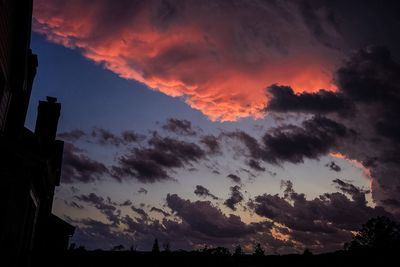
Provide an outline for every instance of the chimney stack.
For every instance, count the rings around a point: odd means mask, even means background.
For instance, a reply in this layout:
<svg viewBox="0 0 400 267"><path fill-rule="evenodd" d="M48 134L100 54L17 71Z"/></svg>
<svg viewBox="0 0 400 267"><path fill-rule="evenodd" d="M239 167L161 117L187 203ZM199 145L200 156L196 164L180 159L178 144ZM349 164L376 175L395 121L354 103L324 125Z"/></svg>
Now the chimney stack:
<svg viewBox="0 0 400 267"><path fill-rule="evenodd" d="M57 98L47 96L46 99L48 101L39 101L38 112L35 129L35 134L38 138L42 151L46 156L50 156L52 152L56 135L60 113L61 108L61 104L57 102Z"/></svg>

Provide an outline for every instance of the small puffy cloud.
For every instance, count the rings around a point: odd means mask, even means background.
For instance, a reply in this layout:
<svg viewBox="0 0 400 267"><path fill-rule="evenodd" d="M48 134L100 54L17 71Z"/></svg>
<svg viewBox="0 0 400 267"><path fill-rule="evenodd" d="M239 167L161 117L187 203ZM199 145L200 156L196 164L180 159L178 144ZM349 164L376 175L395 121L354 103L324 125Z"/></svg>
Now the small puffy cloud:
<svg viewBox="0 0 400 267"><path fill-rule="evenodd" d="M237 185L230 187L230 189L231 193L229 198L225 200L224 205L234 211L236 210L236 205L241 202L243 201L243 196L241 192L240 191L241 187Z"/></svg>
<svg viewBox="0 0 400 267"><path fill-rule="evenodd" d="M88 183L93 182L100 179L104 175L108 173L107 167L103 164L97 161L91 159L83 153L84 151L73 145L69 143L65 143L64 146L63 158L62 175L62 182L67 183L79 182Z"/></svg>
<svg viewBox="0 0 400 267"><path fill-rule="evenodd" d="M206 197L210 197L215 200L219 200L217 199L219 198L209 192L209 190L203 186L199 185L196 185L196 188L194 192L197 196L204 197L204 198Z"/></svg>
<svg viewBox="0 0 400 267"><path fill-rule="evenodd" d="M194 130L190 121L186 120L181 120L173 118L171 118L167 120L167 121L163 126L162 124L162 129L166 130L173 133L180 135L186 135L191 136L196 135L196 131Z"/></svg>
<svg viewBox="0 0 400 267"><path fill-rule="evenodd" d="M239 184L241 184L241 178L237 175L230 173L232 174L227 175L227 179L228 178L233 182Z"/></svg>

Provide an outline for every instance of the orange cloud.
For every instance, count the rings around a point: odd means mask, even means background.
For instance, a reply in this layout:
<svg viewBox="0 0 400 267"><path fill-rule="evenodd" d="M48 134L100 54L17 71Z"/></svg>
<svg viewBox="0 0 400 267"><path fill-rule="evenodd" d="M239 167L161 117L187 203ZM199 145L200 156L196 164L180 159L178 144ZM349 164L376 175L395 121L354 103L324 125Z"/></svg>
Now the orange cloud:
<svg viewBox="0 0 400 267"><path fill-rule="evenodd" d="M68 47L80 49L84 56L100 64L124 78L138 81L153 89L173 97L182 97L188 105L202 112L212 120L229 121L250 116L257 118L264 116L262 110L268 101L265 91L266 87L275 83L289 85L297 91L316 91L321 88L335 90L331 75L340 53L326 44L330 42L340 43L340 37L332 26L323 10L315 11L324 34L316 35L305 22L295 2L274 4L254 1L237 3L218 1L181 1L177 2L159 1L124 1L98 0L95 5L91 1L67 0L50 1L36 0L34 10L34 30L47 36L48 40Z"/></svg>

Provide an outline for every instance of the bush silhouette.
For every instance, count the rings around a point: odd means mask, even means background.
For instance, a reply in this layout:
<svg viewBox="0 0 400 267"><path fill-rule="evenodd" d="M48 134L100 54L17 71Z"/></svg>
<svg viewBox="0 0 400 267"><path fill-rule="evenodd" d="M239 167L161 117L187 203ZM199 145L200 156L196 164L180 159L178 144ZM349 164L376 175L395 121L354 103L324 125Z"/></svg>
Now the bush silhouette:
<svg viewBox="0 0 400 267"><path fill-rule="evenodd" d="M365 223L357 234L356 234L351 242L345 245L345 249L352 251L363 249L372 249L381 251L383 250L392 251L400 249L400 225L393 221L387 217L383 216L378 216L380 217L373 218L369 220Z"/></svg>

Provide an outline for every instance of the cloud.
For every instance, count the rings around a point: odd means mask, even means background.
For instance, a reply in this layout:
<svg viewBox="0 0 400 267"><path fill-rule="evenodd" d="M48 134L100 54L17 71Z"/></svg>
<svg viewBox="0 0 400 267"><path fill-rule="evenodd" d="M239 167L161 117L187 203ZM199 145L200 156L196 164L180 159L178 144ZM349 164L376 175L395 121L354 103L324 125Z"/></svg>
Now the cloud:
<svg viewBox="0 0 400 267"><path fill-rule="evenodd" d="M75 196L75 198L82 202L84 202L92 205L95 207L102 213L106 216L109 221L116 225L120 223L120 212L110 200L108 202L110 203L107 203L103 197L99 196L94 193L89 193L91 194L85 195Z"/></svg>
<svg viewBox="0 0 400 267"><path fill-rule="evenodd" d="M358 161L369 173L368 178L371 179L372 193L374 200L384 205L386 199L397 200L390 203L397 203L400 199L396 188L400 187L400 158L399 149L400 123L397 117L400 112L400 65L394 61L388 49L381 47L367 47L356 52L340 67L334 75L338 90L335 94L329 93L333 99L337 97L352 105L352 113L341 113L340 106L335 113L333 107L331 113L324 112L326 99L317 96L322 92L297 94L289 96L294 100L286 102L285 109L281 109L280 112L289 111L309 112L317 114L325 113L324 118L351 130L354 134L348 135L342 135L339 139L331 140L325 139L323 144L318 145L321 149L321 154L326 152L329 145L331 151L340 153L342 157L351 161ZM282 95L285 95L289 88L275 87L276 91L271 99L271 103L283 103ZM313 109L299 109L298 105L304 105L310 101L304 99L313 99ZM390 204L387 208L400 215L400 208ZM315 132L310 129L306 129L310 134ZM275 112L280 111L275 108Z"/></svg>
<svg viewBox="0 0 400 267"><path fill-rule="evenodd" d="M133 205L132 204L131 208L133 211L140 215L142 220L148 220L148 215L143 209L139 208L137 208Z"/></svg>
<svg viewBox="0 0 400 267"><path fill-rule="evenodd" d="M324 252L341 248L343 244L351 239L352 231L356 231L366 220L373 216L382 215L391 216L381 207L368 207L365 198L366 191L351 184L340 180L333 181L342 192L328 193L322 194L314 199L306 199L304 194L295 192L291 181L283 181L284 196L265 194L254 197L248 204L249 209L265 219L255 223L244 223L239 216L224 214L219 207L214 205L209 201L193 201L182 198L175 194L168 194L166 198L166 208L171 210L171 214L153 206L150 211L164 215L162 219L154 219L148 216L147 212L141 208L132 207L132 211L140 216L133 216L119 212L110 207L111 199L105 200L94 193L78 196L78 200L94 206L104 214L113 214L115 223L111 219L108 223L87 219L69 220L78 227L73 241L79 244L87 244L89 248L109 248L113 245L122 244L127 247L131 246L132 242L145 250L151 249L151 244L155 237L161 241L166 240L173 242L174 248L192 249L206 245L213 246L225 246L232 249L234 244L240 243L245 247L253 247L255 243L261 242L268 250L277 252L281 251L301 252L306 246L316 252Z"/></svg>
<svg viewBox="0 0 400 267"><path fill-rule="evenodd" d="M346 127L332 120L322 117L316 116L311 119L307 120L302 123L302 127L290 126L280 127L264 135L263 140L265 147L267 160L274 162L285 161L295 163L299 163L303 162L303 158L317 158L322 155L325 155L336 144L339 139L349 135L348 131Z"/></svg>
<svg viewBox="0 0 400 267"><path fill-rule="evenodd" d="M330 162L325 165L325 166L329 167L329 169L336 172L340 172L341 171L341 167L338 165L333 161Z"/></svg>
<svg viewBox="0 0 400 267"><path fill-rule="evenodd" d="M150 1L126 3L102 0L93 5L85 1L71 0L51 1L35 0L33 27L34 31L46 35L50 41L81 51L84 56L125 78L139 81L154 89L173 97L182 96L190 106L201 111L213 120L233 120L249 116L259 117L263 115L261 111L267 100L263 89L270 84L287 84L299 91L307 90L315 91L321 88L332 90L330 71L341 56L339 49L344 43L329 9L322 5L314 5L306 9L297 1L270 2L262 1L243 2L221 1L217 3L213 1ZM340 47L331 47L332 42Z"/></svg>
<svg viewBox="0 0 400 267"><path fill-rule="evenodd" d="M186 135L191 136L196 135L196 131L192 128L192 125L190 121L186 120L181 120L173 118L169 118L165 124L163 126L162 124L162 129L167 130L167 131L181 135Z"/></svg>
<svg viewBox="0 0 400 267"><path fill-rule="evenodd" d="M203 186L199 185L196 185L196 188L194 192L197 196L198 196L206 198L204 197L210 197L215 200L218 200L219 198L209 192L209 190Z"/></svg>
<svg viewBox="0 0 400 267"><path fill-rule="evenodd" d="M115 134L103 128L98 127L94 127L89 135L81 129L76 129L58 134L58 138L66 141L73 142L86 138L86 140L86 141L93 142L100 145L112 145L114 146L127 145L141 141L145 139L145 136L139 134L133 131L127 130L119 134ZM90 140L86 137L91 137Z"/></svg>
<svg viewBox="0 0 400 267"><path fill-rule="evenodd" d="M63 183L68 183L79 182L88 183L96 181L100 179L104 175L108 173L107 167L103 164L97 161L91 159L85 155L83 150L80 149L69 143L65 143L64 146L62 174L61 178Z"/></svg>
<svg viewBox="0 0 400 267"><path fill-rule="evenodd" d="M266 111L287 112L308 112L313 113L317 112L321 114L336 112L350 112L352 106L350 102L340 94L331 91L321 90L315 93L295 93L291 87L285 86L272 85L267 89L267 93L270 99L266 107Z"/></svg>
<svg viewBox="0 0 400 267"><path fill-rule="evenodd" d="M225 200L224 205L228 207L232 210L235 211L236 209L236 205L241 202L242 202L243 198L243 196L241 192L240 191L241 187L237 185L230 187L231 194L229 198Z"/></svg>
<svg viewBox="0 0 400 267"><path fill-rule="evenodd" d="M220 140L216 137L213 135L207 135L202 137L201 136L200 143L201 143L207 147L209 155L210 154L217 154L221 153L221 149Z"/></svg>
<svg viewBox="0 0 400 267"><path fill-rule="evenodd" d="M110 249L116 245L124 244L128 248L131 244L131 240L130 236L122 233L117 230L114 225L113 225L90 218L75 220L71 220L70 222L77 226L73 237L72 238L71 242L75 242L86 247L88 249L95 249L99 248Z"/></svg>
<svg viewBox="0 0 400 267"><path fill-rule="evenodd" d="M226 178L228 178L233 182L239 184L241 184L241 178L238 176L234 174L230 174L226 176L228 177Z"/></svg>
<svg viewBox="0 0 400 267"><path fill-rule="evenodd" d="M128 130L121 132L121 136L124 141L125 145L126 144L137 142L143 140L145 137L133 131Z"/></svg>
<svg viewBox="0 0 400 267"><path fill-rule="evenodd" d="M158 181L169 180L173 179L168 172L175 168L180 168L205 158L206 152L200 147L197 144L170 138L171 137L161 137L154 133L153 137L148 140L148 147L142 148L133 148L128 154L121 156L118 160L118 165L113 166L113 177L120 181L125 177L132 177L144 183L153 183Z"/></svg>
<svg viewBox="0 0 400 267"><path fill-rule="evenodd" d="M254 229L242 222L238 216L234 215L225 216L219 209L215 207L208 201L198 201L192 202L181 198L175 194L168 194L166 199L168 207L180 218L182 219L184 223L190 226L191 230L200 234L215 238L237 238L245 236L249 234L254 233Z"/></svg>
<svg viewBox="0 0 400 267"><path fill-rule="evenodd" d="M65 200L64 203L69 206L75 208L80 209L84 209L84 208L83 206L79 204L74 201L69 201L69 202Z"/></svg>
<svg viewBox="0 0 400 267"><path fill-rule="evenodd" d="M141 187L138 191L138 193L140 193L147 194L148 192L146 189L142 188Z"/></svg>
<svg viewBox="0 0 400 267"><path fill-rule="evenodd" d="M334 182L342 192L328 193L323 194L316 198L311 200L307 200L304 194L300 194L294 191L293 184L289 181L284 181L283 186L285 187L284 196L265 194L257 196L249 203L249 207L255 211L255 213L263 217L268 218L289 228L289 233L290 239L304 244L314 250L340 249L347 240L351 239L351 231L357 231L365 221L372 217L380 215L391 216L383 208L378 206L374 208L367 206L365 199L366 191L355 186L337 179ZM351 195L351 199L347 198L343 193Z"/></svg>
<svg viewBox="0 0 400 267"><path fill-rule="evenodd" d="M333 120L320 116L315 116L311 118L304 120L300 126L292 125L286 125L270 129L265 134L260 141L246 133L241 131L226 133L223 134L230 138L236 139L246 147L247 153L239 149L238 154L245 157L250 161L252 160L256 161L261 160L273 164L280 164L285 162L298 163L302 163L304 158L315 159L330 152L341 139L345 137L353 137L354 133L343 125Z"/></svg>
<svg viewBox="0 0 400 267"><path fill-rule="evenodd" d="M366 203L365 194L369 193L370 191L359 188L355 186L350 183L345 182L339 179L334 179L333 182L334 183L336 184L338 189L344 193L349 194L352 198L353 201L361 204L365 204Z"/></svg>
<svg viewBox="0 0 400 267"><path fill-rule="evenodd" d="M175 194L167 196L166 201L167 207L173 211L173 215L160 209L154 207L150 210L165 215L162 220L149 218L144 210L139 208L135 208L134 212L139 214L139 217L133 217L127 214L124 215L120 213L116 214L120 224L118 226L112 223L106 223L90 219L79 219L77 220L69 219L69 222L77 226L77 230L72 241L80 244L84 244L93 249L100 248L108 249L112 246L122 244L127 247L131 246L132 242L143 250L149 250L155 237L162 241L170 241L175 248L191 249L208 244L212 246L225 246L230 247L237 242L242 242L250 247L253 242L253 238L261 238L258 233L262 233L263 239L269 235L271 240L273 240L269 232L272 226L271 222L265 222L246 224L241 221L240 217L233 215L228 216L223 214L220 209L214 206L208 201L192 201L183 199ZM87 196L89 203L102 203L101 198L91 196ZM278 241L274 243L278 246ZM279 245L284 246L281 242Z"/></svg>
<svg viewBox="0 0 400 267"><path fill-rule="evenodd" d="M131 200L127 200L119 204L119 206L131 206L132 204Z"/></svg>
<svg viewBox="0 0 400 267"><path fill-rule="evenodd" d="M91 134L92 138L94 138L98 144L102 145L111 144L111 145L118 146L122 144L123 143L123 139L120 137L114 134L109 131L102 128L95 127L92 131Z"/></svg>
<svg viewBox="0 0 400 267"><path fill-rule="evenodd" d="M252 159L250 159L247 163L247 165L253 169L254 170L262 172L266 171L267 170L263 167L262 167L260 162L256 160Z"/></svg>
<svg viewBox="0 0 400 267"><path fill-rule="evenodd" d="M86 133L83 131L79 129L75 129L70 131L60 133L56 136L59 138L66 141L74 142L80 139L85 136L86 136Z"/></svg>
<svg viewBox="0 0 400 267"><path fill-rule="evenodd" d="M167 212L161 209L156 207L152 207L150 211L153 211L161 214L165 216L166 217L171 215Z"/></svg>

